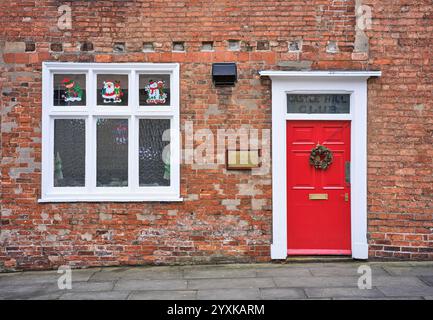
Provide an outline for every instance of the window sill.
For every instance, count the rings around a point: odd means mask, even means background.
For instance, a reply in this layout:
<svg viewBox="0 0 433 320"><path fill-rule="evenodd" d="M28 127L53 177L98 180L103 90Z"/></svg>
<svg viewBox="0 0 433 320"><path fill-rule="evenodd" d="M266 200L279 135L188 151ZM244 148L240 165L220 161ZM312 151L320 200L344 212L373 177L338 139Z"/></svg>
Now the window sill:
<svg viewBox="0 0 433 320"><path fill-rule="evenodd" d="M48 195L44 196L40 199L38 199L38 203L56 203L65 202L63 203L72 202L132 202L182 202L184 199L178 196L168 195L155 196L157 195L127 195L129 196L109 195L105 196L101 195L90 195L85 195Z"/></svg>

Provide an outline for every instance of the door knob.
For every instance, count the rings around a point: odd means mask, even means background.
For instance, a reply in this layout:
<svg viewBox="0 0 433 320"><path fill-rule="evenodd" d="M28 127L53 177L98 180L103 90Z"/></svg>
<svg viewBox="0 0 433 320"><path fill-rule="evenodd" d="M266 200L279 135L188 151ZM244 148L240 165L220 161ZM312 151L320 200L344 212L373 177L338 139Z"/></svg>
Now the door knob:
<svg viewBox="0 0 433 320"><path fill-rule="evenodd" d="M349 200L349 194L347 193L346 192L344 197L346 202L350 201Z"/></svg>

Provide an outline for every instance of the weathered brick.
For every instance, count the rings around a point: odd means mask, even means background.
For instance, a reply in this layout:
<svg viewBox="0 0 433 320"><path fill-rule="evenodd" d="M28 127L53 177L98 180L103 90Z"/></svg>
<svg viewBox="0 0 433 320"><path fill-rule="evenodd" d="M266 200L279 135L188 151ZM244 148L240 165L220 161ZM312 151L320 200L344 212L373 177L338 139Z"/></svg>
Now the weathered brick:
<svg viewBox="0 0 433 320"><path fill-rule="evenodd" d="M433 222L433 158L432 55L432 15L430 2L346 0L281 1L276 5L248 0L226 1L226 11L218 1L188 1L182 6L175 1L165 1L149 10L149 4L143 1L74 1L72 29L59 31L57 25L58 10L53 1L43 1L44 15L37 14L31 1L6 1L2 9L4 19L0 19L0 29L5 38L0 40L1 197L0 264L3 269L41 269L66 264L77 266L270 261L272 198L271 173L259 176L243 172L228 172L221 164L205 168L183 163L181 170L182 203L37 203L41 190L41 61L148 62L181 62L181 126L188 119L198 128L208 128L215 133L217 129L238 128L243 124L252 128L271 129L271 88L269 79L259 79L258 72L265 69L286 70L334 69L343 70L383 70L383 77L368 81L368 227L371 258L432 260ZM213 62L236 62L239 73L237 87L214 89L209 72ZM365 32L356 27L356 9L361 5L372 6L373 24ZM184 42L186 52L173 52L173 41ZM212 51L200 51L204 42L213 42ZM326 51L330 43L336 44L339 50ZM24 28L22 17L24 11L27 18Z"/></svg>

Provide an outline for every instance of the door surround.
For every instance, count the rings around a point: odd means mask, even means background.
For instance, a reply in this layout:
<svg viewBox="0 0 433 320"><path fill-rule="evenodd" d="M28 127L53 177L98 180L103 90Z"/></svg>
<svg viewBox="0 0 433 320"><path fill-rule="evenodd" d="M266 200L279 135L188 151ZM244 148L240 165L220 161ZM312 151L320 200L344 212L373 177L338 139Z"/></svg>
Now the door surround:
<svg viewBox="0 0 433 320"><path fill-rule="evenodd" d="M351 167L350 171L351 181L351 239L352 259L368 259L367 226L367 81L369 77L381 77L381 71L261 71L259 75L271 77L272 83L272 208L272 236L271 259L287 259L287 197L285 191L287 187L286 174L286 120L346 120L351 121ZM288 93L300 94L327 93L347 93L351 95L350 102L350 114L287 114L287 97Z"/></svg>

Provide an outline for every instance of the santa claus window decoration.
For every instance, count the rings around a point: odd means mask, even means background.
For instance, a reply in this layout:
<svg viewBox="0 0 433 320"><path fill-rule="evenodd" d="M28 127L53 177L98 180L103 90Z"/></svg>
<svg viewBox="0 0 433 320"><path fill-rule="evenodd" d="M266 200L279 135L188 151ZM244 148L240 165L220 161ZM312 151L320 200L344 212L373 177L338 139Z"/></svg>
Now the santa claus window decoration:
<svg viewBox="0 0 433 320"><path fill-rule="evenodd" d="M128 75L122 74L97 74L97 85L96 89L97 103L98 106L128 106Z"/></svg>
<svg viewBox="0 0 433 320"><path fill-rule="evenodd" d="M54 74L53 79L53 106L86 106L86 74Z"/></svg>
<svg viewBox="0 0 433 320"><path fill-rule="evenodd" d="M166 74L139 74L139 102L140 106L151 106L155 105L170 106L170 75Z"/></svg>

